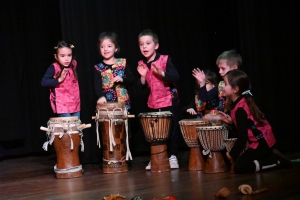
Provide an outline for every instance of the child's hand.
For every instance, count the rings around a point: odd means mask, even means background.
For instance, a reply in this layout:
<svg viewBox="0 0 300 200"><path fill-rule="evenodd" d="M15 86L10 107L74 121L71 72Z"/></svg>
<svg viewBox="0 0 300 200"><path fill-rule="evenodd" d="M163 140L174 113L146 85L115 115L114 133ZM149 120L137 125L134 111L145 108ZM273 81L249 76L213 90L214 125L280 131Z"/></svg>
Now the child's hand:
<svg viewBox="0 0 300 200"><path fill-rule="evenodd" d="M66 69L63 69L63 70L60 77L59 76L58 81L60 84L63 80L64 82L64 78L65 79L68 72L70 72Z"/></svg>
<svg viewBox="0 0 300 200"><path fill-rule="evenodd" d="M153 67L153 70L155 73L164 77L165 76L165 72L163 71L159 68L157 66L155 63L152 63Z"/></svg>
<svg viewBox="0 0 300 200"><path fill-rule="evenodd" d="M203 116L203 119L210 121L217 121L221 120L221 119L219 115L215 115L207 114Z"/></svg>
<svg viewBox="0 0 300 200"><path fill-rule="evenodd" d="M227 158L230 162L230 163L234 162L233 158L230 156L229 152L226 152L226 156Z"/></svg>
<svg viewBox="0 0 300 200"><path fill-rule="evenodd" d="M119 76L117 76L113 78L113 82L123 82L123 79Z"/></svg>
<svg viewBox="0 0 300 200"><path fill-rule="evenodd" d="M230 116L223 112L219 111L218 114L218 115L222 121L227 122L225 123L232 124L233 123L232 118Z"/></svg>
<svg viewBox="0 0 300 200"><path fill-rule="evenodd" d="M105 97L100 97L97 102L97 104L102 104L107 103L107 101Z"/></svg>
<svg viewBox="0 0 300 200"><path fill-rule="evenodd" d="M201 70L198 68L194 69L193 68L192 74L197 80L201 88L202 87L205 85L205 75L203 71L204 70Z"/></svg>
<svg viewBox="0 0 300 200"><path fill-rule="evenodd" d="M145 77L149 70L148 67L143 64L142 64L138 66L137 69L137 70L141 76Z"/></svg>
<svg viewBox="0 0 300 200"><path fill-rule="evenodd" d="M195 110L192 108L190 108L185 111L192 115L196 115L197 114Z"/></svg>

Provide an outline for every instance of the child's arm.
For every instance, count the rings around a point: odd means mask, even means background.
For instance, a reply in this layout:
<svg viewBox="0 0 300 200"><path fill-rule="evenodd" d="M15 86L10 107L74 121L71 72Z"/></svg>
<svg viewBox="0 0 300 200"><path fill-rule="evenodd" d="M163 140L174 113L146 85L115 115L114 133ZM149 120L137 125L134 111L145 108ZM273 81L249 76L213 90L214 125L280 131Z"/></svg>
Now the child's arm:
<svg viewBox="0 0 300 200"><path fill-rule="evenodd" d="M126 65L124 78L123 79L123 83L126 85L133 85L135 81L135 79L128 65Z"/></svg>
<svg viewBox="0 0 300 200"><path fill-rule="evenodd" d="M237 131L237 139L234 144L234 145L229 153L230 156L235 159L236 158L237 158L242 150L243 150L248 139L248 117L246 111L242 108L238 108L236 112L236 116L237 124L236 123Z"/></svg>
<svg viewBox="0 0 300 200"><path fill-rule="evenodd" d="M96 69L94 72L94 88L97 98L100 99L101 97L105 98L105 95L102 88L102 77L98 71Z"/></svg>
<svg viewBox="0 0 300 200"><path fill-rule="evenodd" d="M173 64L169 56L167 61L166 68L166 72L164 72L164 80L174 82L178 81L180 78L179 74L177 70Z"/></svg>
<svg viewBox="0 0 300 200"><path fill-rule="evenodd" d="M219 88L215 87L208 91L207 90L205 86L205 84L203 87L199 87L198 90L199 98L202 102L206 102L214 99L218 99L218 89Z"/></svg>
<svg viewBox="0 0 300 200"><path fill-rule="evenodd" d="M44 87L54 87L58 85L59 83L59 79L57 78L53 78L55 71L54 67L52 64L47 70L42 79L41 84Z"/></svg>

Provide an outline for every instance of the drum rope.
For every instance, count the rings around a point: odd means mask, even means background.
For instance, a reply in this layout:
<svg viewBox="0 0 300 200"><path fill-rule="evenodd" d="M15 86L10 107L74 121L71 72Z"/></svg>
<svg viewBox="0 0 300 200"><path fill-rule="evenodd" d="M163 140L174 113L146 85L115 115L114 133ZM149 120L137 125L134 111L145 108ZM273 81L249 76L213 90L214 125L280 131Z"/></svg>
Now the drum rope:
<svg viewBox="0 0 300 200"><path fill-rule="evenodd" d="M74 127L76 127L77 132L78 131L81 138L80 140L81 150L83 153L84 149L84 144L82 138L83 137L82 130L77 128L81 123L80 119L76 122L72 122L62 123L58 121L54 121L52 125L50 119L48 122L48 130L46 133L47 137L47 141L44 143L42 148L46 151L48 150L48 145L50 144L51 146L55 138L55 129L57 126L55 125L59 125L62 127L62 131L58 132L59 139L60 138L62 138L64 134L67 134L70 138L70 149L73 150L74 146L73 140L71 136L72 133L71 128ZM71 127L71 125L75 125L73 126ZM67 127L66 129L64 128Z"/></svg>
<svg viewBox="0 0 300 200"><path fill-rule="evenodd" d="M99 121L108 121L109 123L109 141L110 151L113 151L113 146L117 145L116 144L113 133L113 123L115 123L119 121L125 121L122 119L114 119L114 112L117 111L122 111L122 108L114 108L112 111L112 115L111 113L108 109L104 108L100 108L102 109L98 109L98 111L96 119L98 119L96 122L97 139L97 143L99 146L100 149L99 125ZM126 118L125 122L126 138L126 145L127 149L126 154L126 160L128 160L130 158L132 161L132 156L129 148L128 129L128 121L127 114L128 112L126 107L124 110L124 115ZM106 111L107 115L109 119L102 118L102 119L99 118L100 114L100 110L105 111Z"/></svg>
<svg viewBox="0 0 300 200"><path fill-rule="evenodd" d="M125 156L124 156L119 160L108 160L104 158L103 157L103 161L108 162L108 164L115 163L113 164L117 163L121 163L126 161Z"/></svg>
<svg viewBox="0 0 300 200"><path fill-rule="evenodd" d="M82 170L82 165L72 167L64 169L58 169L56 164L54 167L54 172L59 173L57 174L66 173L77 172L81 170Z"/></svg>
<svg viewBox="0 0 300 200"><path fill-rule="evenodd" d="M152 153L151 151L151 155L154 155L166 152L168 150L166 149L160 152Z"/></svg>

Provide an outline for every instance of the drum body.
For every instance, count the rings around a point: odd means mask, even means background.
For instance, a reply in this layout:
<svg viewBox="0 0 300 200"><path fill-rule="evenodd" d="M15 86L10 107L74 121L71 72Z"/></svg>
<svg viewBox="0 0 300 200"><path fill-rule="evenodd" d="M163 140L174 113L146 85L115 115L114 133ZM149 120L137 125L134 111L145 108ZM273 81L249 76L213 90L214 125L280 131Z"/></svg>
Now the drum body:
<svg viewBox="0 0 300 200"><path fill-rule="evenodd" d="M73 178L82 176L82 167L80 163L79 156L79 148L81 137L77 128L81 123L78 117L58 117L54 118L50 118L48 122L48 127L52 130L55 137L53 142L56 153L57 159L57 163L54 169L57 178Z"/></svg>
<svg viewBox="0 0 300 200"><path fill-rule="evenodd" d="M166 142L169 137L172 120L172 113L168 112L149 112L145 113L140 113L139 116L140 121L145 135L146 141L150 143L151 147L151 172L161 172L170 171L170 167L168 155Z"/></svg>
<svg viewBox="0 0 300 200"><path fill-rule="evenodd" d="M190 147L189 166L189 170L203 170L205 165L205 162L203 156L201 152L202 148L200 144L200 142L198 134L196 131L196 126L208 126L209 122L204 120L200 118L196 118L194 119L184 119L180 121L179 122L181 131L184 139L188 147Z"/></svg>
<svg viewBox="0 0 300 200"><path fill-rule="evenodd" d="M125 103L105 103L107 104L97 105L98 115L98 119L102 136L103 146L103 163L102 165L103 173L115 173L124 172L128 171L128 167L125 159L126 155L125 140L126 142L125 133L125 124L123 118L125 110ZM114 140L115 145L111 145L112 140Z"/></svg>
<svg viewBox="0 0 300 200"><path fill-rule="evenodd" d="M235 142L236 142L237 138L227 138L229 139L224 139L224 141L227 152L230 152L232 148L233 147ZM244 148L240 153L239 156L241 156L248 147L248 142L247 142ZM232 161L230 168L230 173L234 173L234 164Z"/></svg>
<svg viewBox="0 0 300 200"><path fill-rule="evenodd" d="M228 130L223 126L199 126L201 127L196 127L196 130L198 134L200 142L203 148L203 153L205 154L209 154L209 156L207 157L204 169L204 173L217 173L224 172L228 171L228 167L224 159L221 151L226 148L225 147L224 140L228 138Z"/></svg>

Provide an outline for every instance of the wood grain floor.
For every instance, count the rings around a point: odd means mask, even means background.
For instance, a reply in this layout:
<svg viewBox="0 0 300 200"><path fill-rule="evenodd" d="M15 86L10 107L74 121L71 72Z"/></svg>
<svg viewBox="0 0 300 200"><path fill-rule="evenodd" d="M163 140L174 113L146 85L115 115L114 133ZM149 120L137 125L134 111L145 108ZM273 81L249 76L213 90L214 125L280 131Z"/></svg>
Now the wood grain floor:
<svg viewBox="0 0 300 200"><path fill-rule="evenodd" d="M300 199L300 163L293 163L293 168L285 169L273 169L257 173L239 175L226 173L206 174L201 171L189 171L188 167L189 151L181 151L178 157L181 169L171 170L170 172L154 173L144 170L151 156L146 156L134 157L132 163L132 169L125 173L106 174L102 173L101 164L87 164L83 166L85 172L82 177L69 179L56 179L53 168L56 163L56 155L54 154L39 156L26 156L15 158L6 158L0 162L0 199L89 199L102 199L107 195L119 193L129 199L139 196L146 200L150 200L154 197L161 197L174 196L177 200L196 199L216 199L214 195L222 188L227 187L231 193L226 199L231 200L241 199L241 200L264 199ZM267 187L270 191L255 195L244 195L239 192L238 187L242 184L249 184L254 190ZM289 152L285 153L289 158L294 159L300 158L300 152Z"/></svg>

